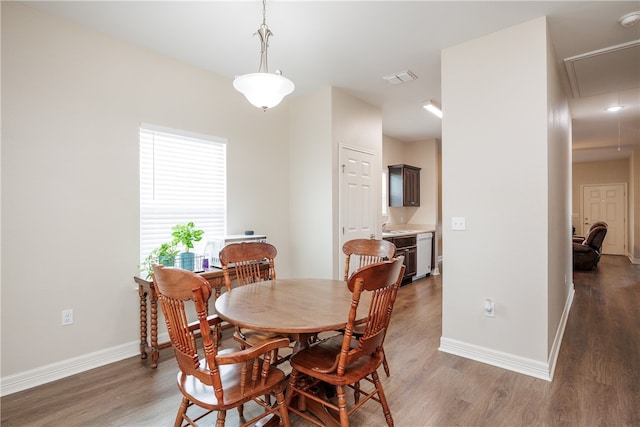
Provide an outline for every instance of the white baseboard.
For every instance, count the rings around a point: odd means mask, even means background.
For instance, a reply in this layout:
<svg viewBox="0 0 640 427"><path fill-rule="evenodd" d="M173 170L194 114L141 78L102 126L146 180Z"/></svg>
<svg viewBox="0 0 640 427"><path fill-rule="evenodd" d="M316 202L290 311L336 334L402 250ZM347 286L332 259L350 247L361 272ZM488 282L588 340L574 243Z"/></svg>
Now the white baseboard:
<svg viewBox="0 0 640 427"><path fill-rule="evenodd" d="M0 396L4 396L60 379L79 373L115 362L140 354L139 345L139 341L136 341L76 357L1 378Z"/></svg>
<svg viewBox="0 0 640 427"><path fill-rule="evenodd" d="M554 379L553 378L562 341L568 318L575 294L575 288L573 283L571 283L570 289L556 333L556 335L548 358L550 370L550 380Z"/></svg>
<svg viewBox="0 0 640 427"><path fill-rule="evenodd" d="M456 355L530 376L548 381L552 381L557 359L573 298L575 292L572 286L565 305L563 312L548 359L546 363L531 359L471 344L452 339L441 337L440 346L439 350L448 353Z"/></svg>
<svg viewBox="0 0 640 427"><path fill-rule="evenodd" d="M549 364L534 360L471 344L443 337L442 336L439 350L448 353L502 368L545 380L551 381L550 375Z"/></svg>
<svg viewBox="0 0 640 427"><path fill-rule="evenodd" d="M442 257L441 255L437 257L436 264L431 271L431 275L433 276L440 275L440 271L439 267L442 263Z"/></svg>

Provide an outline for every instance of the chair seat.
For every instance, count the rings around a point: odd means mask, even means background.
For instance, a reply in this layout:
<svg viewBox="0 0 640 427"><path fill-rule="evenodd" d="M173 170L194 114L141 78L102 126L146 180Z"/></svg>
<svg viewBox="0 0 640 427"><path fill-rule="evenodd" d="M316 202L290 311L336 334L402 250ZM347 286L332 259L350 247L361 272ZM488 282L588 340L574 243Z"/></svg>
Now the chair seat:
<svg viewBox="0 0 640 427"><path fill-rule="evenodd" d="M575 243L573 243L573 251L577 253L584 253L599 252L587 245Z"/></svg>
<svg viewBox="0 0 640 427"><path fill-rule="evenodd" d="M199 406L211 410L225 410L237 407L239 403L250 401L252 395L267 394L269 390L285 379L285 375L283 371L272 366L263 385L258 377L253 386L247 384L241 389L241 364L235 364L233 365L223 365L219 366L221 379L224 390L224 402L219 402L216 397L212 386L205 385L196 377L192 375L185 375L181 372L178 372L177 379L178 386L182 393ZM204 359L200 360L201 365L206 365L206 360Z"/></svg>
<svg viewBox="0 0 640 427"><path fill-rule="evenodd" d="M268 332L255 330L246 329L242 329L241 332L235 331L233 336L234 340L235 340L241 344L247 345L252 347L257 346L268 340L276 338L282 338L283 336L279 334L275 333Z"/></svg>
<svg viewBox="0 0 640 427"><path fill-rule="evenodd" d="M367 357L361 357L351 364L346 366L345 373L343 376L339 376L335 373L335 369L330 373L324 373L321 371L330 371L341 349L343 339L343 335L338 335L318 343L293 355L290 360L291 366L300 372L306 374L325 382L334 385L347 385L355 383L374 372L383 362L384 354L381 350ZM354 348L358 346L358 341L353 338L351 347Z"/></svg>

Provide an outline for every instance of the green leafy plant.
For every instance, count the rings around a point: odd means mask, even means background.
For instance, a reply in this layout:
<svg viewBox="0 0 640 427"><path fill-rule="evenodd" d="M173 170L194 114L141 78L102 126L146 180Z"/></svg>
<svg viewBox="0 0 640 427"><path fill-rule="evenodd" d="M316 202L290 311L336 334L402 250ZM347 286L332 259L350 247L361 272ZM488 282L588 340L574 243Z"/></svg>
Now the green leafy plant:
<svg viewBox="0 0 640 427"><path fill-rule="evenodd" d="M177 225L172 228L173 232L172 235L174 238L172 244L175 245L180 244L184 246L185 252L189 252L190 249L194 248L193 242L197 242L201 240L204 233L204 231L195 229L194 222L190 222L182 225Z"/></svg>
<svg viewBox="0 0 640 427"><path fill-rule="evenodd" d="M147 279L151 278L153 271L153 263L159 263L168 266L174 266L175 257L179 252L173 243L162 243L161 245L150 252L150 253L139 267L140 271L143 271L147 273Z"/></svg>

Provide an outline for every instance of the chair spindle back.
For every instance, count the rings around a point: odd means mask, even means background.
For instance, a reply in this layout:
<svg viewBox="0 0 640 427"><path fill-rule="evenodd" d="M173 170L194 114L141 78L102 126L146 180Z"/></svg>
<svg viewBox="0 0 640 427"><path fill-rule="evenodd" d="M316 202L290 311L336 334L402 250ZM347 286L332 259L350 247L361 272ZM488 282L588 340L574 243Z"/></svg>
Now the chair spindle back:
<svg viewBox="0 0 640 427"><path fill-rule="evenodd" d="M359 260L357 269L368 265L379 262L389 260L394 257L396 249L394 244L386 240L364 239L354 239L344 243L342 250L345 255L344 280L347 281L349 277L349 271L356 269L351 266L352 256L358 256Z"/></svg>
<svg viewBox="0 0 640 427"><path fill-rule="evenodd" d="M240 286L265 280L276 280L275 264L274 260L277 254L277 249L271 244L264 242L243 242L226 245L220 252L219 257L221 261L225 284L229 291L232 285L229 272L231 266L235 267L236 280ZM265 260L268 264L268 268L264 268Z"/></svg>

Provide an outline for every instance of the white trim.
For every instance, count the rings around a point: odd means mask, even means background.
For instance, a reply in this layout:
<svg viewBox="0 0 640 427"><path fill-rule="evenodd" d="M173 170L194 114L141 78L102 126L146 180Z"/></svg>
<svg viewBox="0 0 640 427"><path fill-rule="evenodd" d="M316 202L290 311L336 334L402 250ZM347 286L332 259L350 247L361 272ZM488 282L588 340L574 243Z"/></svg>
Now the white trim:
<svg viewBox="0 0 640 427"><path fill-rule="evenodd" d="M513 371L549 381L551 380L549 372L549 364L538 361L471 344L443 337L441 337L441 342L439 350L448 353Z"/></svg>
<svg viewBox="0 0 640 427"><path fill-rule="evenodd" d="M575 285L572 283L565 305L556 334L549 357L548 362L551 381L553 378L561 345L568 318L574 297L575 293Z"/></svg>
<svg viewBox="0 0 640 427"><path fill-rule="evenodd" d="M228 144L228 140L225 138L194 132L184 130L180 129L176 129L158 125L143 122L139 122L139 127L145 130L155 132L159 132L199 140L203 140L223 144Z"/></svg>
<svg viewBox="0 0 640 427"><path fill-rule="evenodd" d="M1 378L0 396L3 396L28 389L92 369L122 360L133 356L140 355L140 346L139 341L136 341L76 357Z"/></svg>
<svg viewBox="0 0 640 427"><path fill-rule="evenodd" d="M531 359L471 344L452 339L441 337L439 350L448 353L520 373L548 381L552 380L562 339L575 291L572 287L567 299L565 306L548 361L546 363Z"/></svg>

